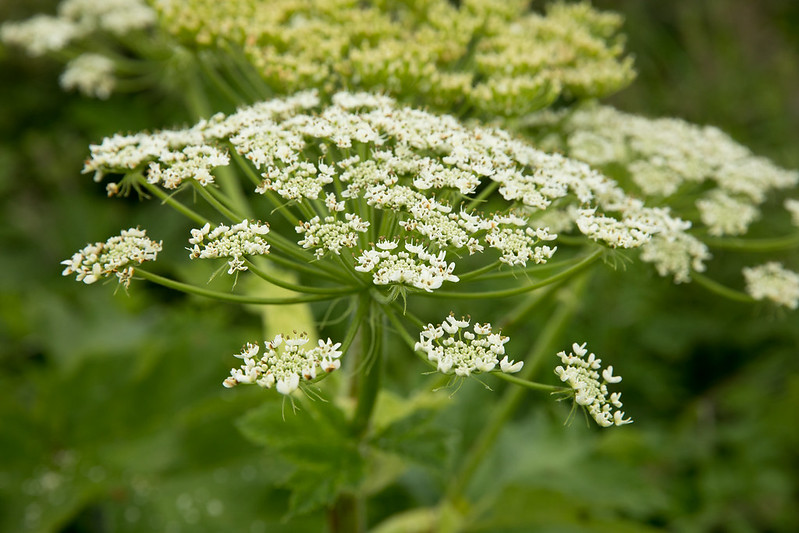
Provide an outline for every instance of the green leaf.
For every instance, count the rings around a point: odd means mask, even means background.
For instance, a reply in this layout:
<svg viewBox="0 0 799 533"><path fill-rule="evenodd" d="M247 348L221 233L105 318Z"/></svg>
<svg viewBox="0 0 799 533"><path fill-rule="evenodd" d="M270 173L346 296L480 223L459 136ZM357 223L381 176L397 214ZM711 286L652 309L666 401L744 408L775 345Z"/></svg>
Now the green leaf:
<svg viewBox="0 0 799 533"><path fill-rule="evenodd" d="M289 509L289 515L306 513L320 507L330 505L341 492L355 490L363 475L364 461L358 449L357 441L349 433L349 426L343 412L330 402L306 399L295 406L289 405L290 399L273 399L246 414L239 420L238 425L243 434L252 441L264 445L289 463L295 468L285 481L284 486L292 491Z"/></svg>
<svg viewBox="0 0 799 533"><path fill-rule="evenodd" d="M377 434L371 440L371 444L381 450L397 454L423 466L437 470L441 470L446 465L453 443L453 433L433 424L436 413L428 410L419 410L393 423Z"/></svg>
<svg viewBox="0 0 799 533"><path fill-rule="evenodd" d="M541 533L652 533L662 530L648 527L636 521L631 521L619 516L610 516L591 501L581 499L551 490L514 485L508 485L497 495L497 504L492 506L487 515L469 525L464 531L483 531L497 533L520 533L534 531Z"/></svg>

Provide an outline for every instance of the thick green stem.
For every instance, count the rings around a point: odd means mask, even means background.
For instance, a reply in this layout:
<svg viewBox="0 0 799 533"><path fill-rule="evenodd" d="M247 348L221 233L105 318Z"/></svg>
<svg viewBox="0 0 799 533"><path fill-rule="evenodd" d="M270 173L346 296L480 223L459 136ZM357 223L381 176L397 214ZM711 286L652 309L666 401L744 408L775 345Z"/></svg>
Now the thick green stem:
<svg viewBox="0 0 799 533"><path fill-rule="evenodd" d="M527 390L526 386L508 388L489 418L487 424L472 447L468 452L461 468L453 478L447 489L446 498L449 503L456 505L460 503L473 476L498 437L500 432L518 407ZM565 330L578 306L579 299L576 292L586 284L583 277L577 283L573 290L566 293L563 299L542 330L533 348L525 360L525 364L521 372L510 380L529 381L546 354L553 353L555 343Z"/></svg>
<svg viewBox="0 0 799 533"><path fill-rule="evenodd" d="M368 432L379 389L384 356L383 351L385 344L383 337L385 331L381 309L372 299L367 290L361 294L353 322L356 327L351 327L343 344L350 345L354 339L356 329L360 334L361 353L354 369L356 373L352 385L352 394L357 402L350 429L354 440L361 444ZM365 502L361 494L349 492L338 494L336 501L328 511L328 525L331 533L365 533L367 527Z"/></svg>
<svg viewBox="0 0 799 533"><path fill-rule="evenodd" d="M380 307L372 301L367 291L362 298L362 305L370 305L369 313L362 325L361 333L362 353L357 369L357 375L354 385L356 401L356 408L352 423L352 432L359 439L363 437L369 429L369 425L380 385L383 364L385 343L383 338L385 331L384 323L385 316Z"/></svg>
<svg viewBox="0 0 799 533"><path fill-rule="evenodd" d="M328 519L328 526L330 533L362 533L366 531L366 517L364 501L358 495L349 493L344 493L339 495L332 508L330 508L327 515Z"/></svg>

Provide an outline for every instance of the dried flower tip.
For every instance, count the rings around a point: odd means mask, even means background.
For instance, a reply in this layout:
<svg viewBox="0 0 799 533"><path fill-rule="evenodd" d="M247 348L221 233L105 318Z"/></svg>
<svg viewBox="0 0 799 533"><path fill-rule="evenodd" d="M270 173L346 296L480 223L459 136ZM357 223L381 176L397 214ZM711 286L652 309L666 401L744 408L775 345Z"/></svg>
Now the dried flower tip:
<svg viewBox="0 0 799 533"><path fill-rule="evenodd" d="M231 388L241 383L257 385L264 388L270 388L274 386L279 393L286 395L290 394L298 388L301 381L309 381L317 378L317 369L321 368L326 374L340 368L341 343L334 343L329 338L325 341L319 340L316 347L306 351L304 347L309 341L307 333L293 335L277 335L273 340L265 342L265 353L258 359L259 345L248 342L236 356L244 361L240 367L231 369L230 376L223 381L223 387Z"/></svg>
<svg viewBox="0 0 799 533"><path fill-rule="evenodd" d="M557 376L573 390L574 401L583 407L601 427L617 426L632 423L632 419L624 417L624 413L618 410L614 412L612 408L621 409L621 393L608 394L607 383L618 383L623 379L619 376L613 376L613 367L609 366L601 372L602 382L600 378L601 361L592 353L585 357L588 352L585 342L581 345L574 343L572 347L572 354L562 351L557 354L564 366L557 366L554 371Z"/></svg>
<svg viewBox="0 0 799 533"><path fill-rule="evenodd" d="M415 350L425 353L430 361L437 363L437 368L441 373L468 376L473 373L481 373L493 371L498 365L503 373L515 373L522 369L523 361L514 362L505 355L504 345L510 339L493 332L490 324L475 324L471 331L465 330L469 325L469 320L456 318L451 314L439 325L428 324L426 328L420 332L420 339L415 346ZM500 362L499 356L504 356Z"/></svg>
<svg viewBox="0 0 799 533"><path fill-rule="evenodd" d="M162 249L162 241L155 242L148 238L145 231L137 228L131 228L122 231L120 235L110 238L104 243L100 242L88 245L68 259L60 263L67 266L61 274L65 276L77 273L76 279L87 284L94 283L102 277L107 277L112 274L116 274L120 281L127 289L134 272L134 265L156 260L157 255Z"/></svg>

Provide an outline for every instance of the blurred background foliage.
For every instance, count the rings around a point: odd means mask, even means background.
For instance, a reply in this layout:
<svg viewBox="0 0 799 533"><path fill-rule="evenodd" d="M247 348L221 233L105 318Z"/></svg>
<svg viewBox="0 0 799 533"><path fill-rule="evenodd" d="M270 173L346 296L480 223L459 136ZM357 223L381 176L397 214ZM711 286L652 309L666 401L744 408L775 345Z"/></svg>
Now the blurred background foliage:
<svg viewBox="0 0 799 533"><path fill-rule="evenodd" d="M45 532L168 531L321 531L325 516L313 512L284 521L289 495L283 487L294 469L276 443L249 442L235 424L240 415L257 406L268 420L281 408L258 390L225 391L220 384L243 340L260 338L259 318L240 308L178 295L139 282L127 293L111 284L87 288L59 275L59 262L84 244L117 233L118 229L142 224L179 251L188 226L152 201L106 199L104 188L79 173L89 144L115 132L157 128L194 120L173 94L115 95L102 103L59 91L59 65L0 48L0 388L0 530ZM561 347L583 340L624 376L625 403L637 423L618 430L594 431L577 418L564 429L569 407L531 393L472 482L469 495L477 502L470 531L622 532L627 531L721 532L789 532L799 530L799 353L799 315L728 302L690 285L678 286L633 263L623 270L603 269L593 277ZM678 116L697 123L718 125L746 146L788 168L799 168L799 3L780 0L718 0L658 2L595 0L593 5L625 14L629 51L635 55L639 76L632 86L608 100L619 108L649 116ZM376 488L369 519L374 524L398 510L435 505L451 472L477 434L502 386L490 381L495 393L472 381L459 390L426 420L436 431L420 430L418 439L437 439L449 460L433 465L424 449L413 449L416 460L390 486ZM55 10L52 0L18 1L0 3L0 21ZM399 396L422 378L420 366L394 363ZM532 336L550 308L528 318Z"/></svg>

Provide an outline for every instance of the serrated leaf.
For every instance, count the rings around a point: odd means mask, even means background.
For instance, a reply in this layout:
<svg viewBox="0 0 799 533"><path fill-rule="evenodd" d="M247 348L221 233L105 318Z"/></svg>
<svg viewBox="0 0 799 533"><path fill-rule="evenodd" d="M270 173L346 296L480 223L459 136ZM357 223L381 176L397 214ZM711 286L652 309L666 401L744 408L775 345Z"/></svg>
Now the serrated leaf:
<svg viewBox="0 0 799 533"><path fill-rule="evenodd" d="M423 466L439 470L445 466L451 450L453 433L435 425L434 420L436 413L429 410L419 410L389 425L383 430L377 433L371 440L371 444L381 450L399 455Z"/></svg>
<svg viewBox="0 0 799 533"><path fill-rule="evenodd" d="M319 507L331 504L342 491L355 489L363 475L364 463L355 440L349 433L349 427L343 412L330 402L305 400L295 409L278 400L273 400L249 412L239 420L238 426L244 435L254 442L264 445L296 468L286 481L285 486L292 491L289 509L290 515L306 513Z"/></svg>

